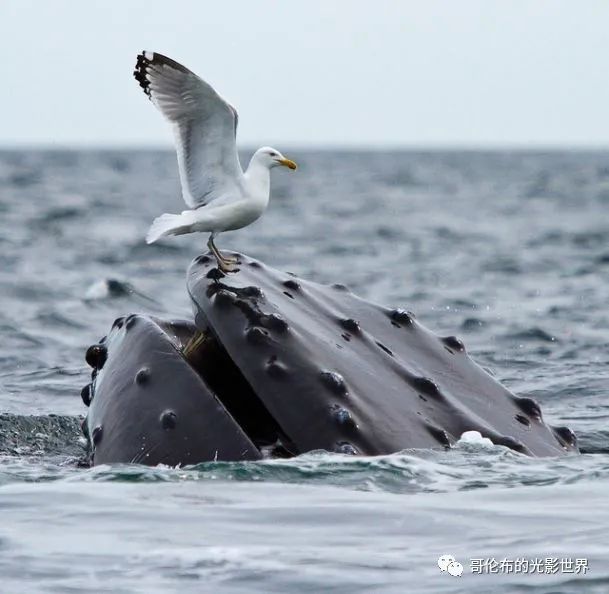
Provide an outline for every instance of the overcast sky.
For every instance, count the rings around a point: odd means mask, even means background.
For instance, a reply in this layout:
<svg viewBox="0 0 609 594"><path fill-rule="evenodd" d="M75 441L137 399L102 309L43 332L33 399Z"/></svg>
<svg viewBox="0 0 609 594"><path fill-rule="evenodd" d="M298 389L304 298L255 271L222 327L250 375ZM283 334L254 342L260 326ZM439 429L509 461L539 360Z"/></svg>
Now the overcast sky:
<svg viewBox="0 0 609 594"><path fill-rule="evenodd" d="M0 145L168 145L173 141L168 127L131 77L137 51L147 49L167 54L205 78L238 109L240 115L239 144L380 146L609 145L609 1L453 0L346 0L136 1L0 0Z"/></svg>

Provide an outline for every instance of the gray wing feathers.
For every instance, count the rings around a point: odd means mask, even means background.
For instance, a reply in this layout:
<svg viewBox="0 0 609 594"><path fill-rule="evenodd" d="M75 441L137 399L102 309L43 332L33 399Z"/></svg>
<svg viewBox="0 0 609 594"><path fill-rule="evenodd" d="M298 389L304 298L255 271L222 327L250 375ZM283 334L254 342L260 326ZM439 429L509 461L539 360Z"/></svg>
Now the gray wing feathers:
<svg viewBox="0 0 609 594"><path fill-rule="evenodd" d="M145 52L139 55L134 76L155 105L172 124L174 129L180 176L184 200L192 209L204 205L218 198L233 195L240 197L242 185L242 171L239 163L235 139L237 123L237 114L233 107L221 98L211 86L180 64L157 53Z"/></svg>

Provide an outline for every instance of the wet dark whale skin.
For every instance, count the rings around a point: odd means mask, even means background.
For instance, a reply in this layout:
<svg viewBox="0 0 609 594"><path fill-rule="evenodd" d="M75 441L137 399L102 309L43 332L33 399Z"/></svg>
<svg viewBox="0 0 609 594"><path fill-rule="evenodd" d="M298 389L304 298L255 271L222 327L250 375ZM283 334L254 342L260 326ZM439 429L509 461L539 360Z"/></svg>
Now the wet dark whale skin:
<svg viewBox="0 0 609 594"><path fill-rule="evenodd" d="M90 348L88 354L96 347L105 354L101 357L87 356L94 365L94 383L84 389L90 396L90 406L84 428L91 444L92 464L136 462L149 465L166 464L170 466L185 465L210 460L255 460L261 457L259 452L197 374L186 362L176 348L181 343L181 334L188 335L186 325L167 324L144 316L132 315L116 320L110 333L103 343Z"/></svg>
<svg viewBox="0 0 609 594"><path fill-rule="evenodd" d="M551 428L543 422L539 407L532 399L516 397L469 358L461 341L454 337L439 338L416 321L413 315L400 309L389 309L361 300L342 285L323 286L271 268L242 254L233 254L240 259L239 271L218 278L214 260L208 255L199 256L188 269L188 290L195 307L195 323L203 329L209 325L285 433L289 435L299 452L321 449L369 455L384 454L404 449L450 446L466 431L475 430L493 441L529 455L550 456L576 450L575 436L566 428Z"/></svg>
<svg viewBox="0 0 609 594"><path fill-rule="evenodd" d="M475 430L495 442L531 456L552 456L578 451L574 434L567 428L546 426L536 401L513 395L470 359L461 341L454 337L438 337L419 323L409 311L381 307L358 298L342 285L327 286L303 280L237 253L240 271L222 276L210 255L201 255L190 265L187 284L198 328L215 334L287 439L292 455L322 448L348 454L379 455L410 448L451 447L464 431ZM131 462L146 464L184 465L213 460L259 460L263 455L208 385L179 352L195 331L192 322L169 322L139 315L116 319L109 335L87 350L87 360L93 368L92 383L83 389L83 401L91 406L83 428L91 446L92 464Z"/></svg>

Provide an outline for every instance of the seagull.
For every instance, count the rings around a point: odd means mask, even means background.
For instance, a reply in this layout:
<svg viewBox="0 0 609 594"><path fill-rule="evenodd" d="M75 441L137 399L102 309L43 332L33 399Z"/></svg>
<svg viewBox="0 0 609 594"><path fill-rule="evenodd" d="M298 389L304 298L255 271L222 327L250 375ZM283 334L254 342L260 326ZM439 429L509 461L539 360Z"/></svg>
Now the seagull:
<svg viewBox="0 0 609 594"><path fill-rule="evenodd" d="M262 147L255 152L245 173L241 168L236 143L238 112L216 92L209 84L179 63L159 53L144 51L138 55L133 75L151 101L172 124L174 132L182 194L184 200L189 208L180 214L163 214L154 220L145 239L149 245L164 236L186 234L196 232L211 232L207 245L215 257L221 272L234 271L237 260L223 255L216 246L214 240L221 232L239 229L249 225L258 219L267 208L270 194L270 170L281 165L295 171L297 165L272 147Z"/></svg>

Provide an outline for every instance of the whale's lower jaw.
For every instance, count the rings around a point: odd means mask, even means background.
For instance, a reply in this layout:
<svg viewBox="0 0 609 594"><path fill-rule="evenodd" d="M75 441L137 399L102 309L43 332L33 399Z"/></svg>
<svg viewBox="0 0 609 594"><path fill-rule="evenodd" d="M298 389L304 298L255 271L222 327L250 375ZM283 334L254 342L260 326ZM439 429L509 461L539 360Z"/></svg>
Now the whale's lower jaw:
<svg viewBox="0 0 609 594"><path fill-rule="evenodd" d="M461 341L454 337L440 338L423 327L408 311L387 309L357 298L341 285L324 286L278 271L238 253L240 271L223 276L207 254L195 259L188 272L188 289L194 305L195 320L170 322L136 314L116 320L108 337L88 350L87 359L94 369L92 383L83 390L83 398L90 407L84 428L91 447L92 463L133 462L147 464L185 465L214 460L255 460L267 456L291 456L320 448L348 454L381 455L409 448L450 448L465 431L476 430L493 442L533 456L559 455L577 449L575 437L566 427L552 428L544 423L536 401L514 396L469 358Z"/></svg>

